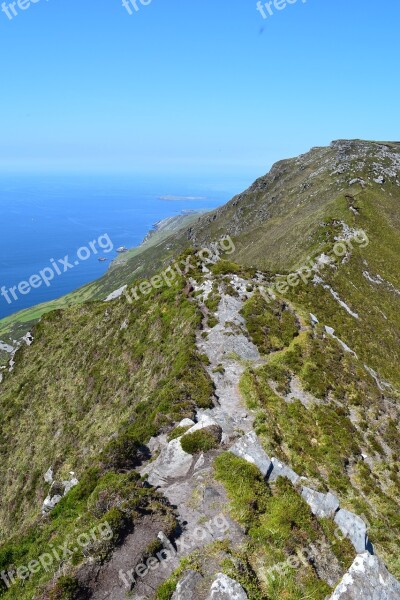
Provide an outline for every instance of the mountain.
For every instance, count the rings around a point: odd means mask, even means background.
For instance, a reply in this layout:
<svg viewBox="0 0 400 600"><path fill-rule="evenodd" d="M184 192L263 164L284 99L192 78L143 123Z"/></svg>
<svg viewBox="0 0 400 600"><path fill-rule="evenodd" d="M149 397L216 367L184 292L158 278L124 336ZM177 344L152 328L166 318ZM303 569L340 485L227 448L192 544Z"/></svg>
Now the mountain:
<svg viewBox="0 0 400 600"><path fill-rule="evenodd" d="M0 324L3 344L27 334L2 375L0 403L1 540L0 563L4 599L74 600L131 597L183 600L193 596L202 600L246 599L400 599L399 455L399 401L400 275L396 260L400 252L400 143L342 140L274 165L270 172L221 208L152 235L142 247L123 256L104 277L60 301L19 314Z"/></svg>

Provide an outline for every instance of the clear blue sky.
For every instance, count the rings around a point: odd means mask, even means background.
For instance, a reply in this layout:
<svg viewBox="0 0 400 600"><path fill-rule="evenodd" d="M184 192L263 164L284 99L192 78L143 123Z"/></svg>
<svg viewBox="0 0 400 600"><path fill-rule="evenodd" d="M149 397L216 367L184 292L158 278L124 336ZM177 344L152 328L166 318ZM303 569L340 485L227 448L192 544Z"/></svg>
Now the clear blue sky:
<svg viewBox="0 0 400 600"><path fill-rule="evenodd" d="M119 0L37 0L10 21L4 12L0 12L1 91L0 98L0 171L89 171L219 175L239 174L251 179L265 172L275 160L307 151L311 146L328 144L332 139L347 137L399 140L400 56L400 1L360 0L299 0L264 20L256 8L256 0L154 0L130 16Z"/></svg>

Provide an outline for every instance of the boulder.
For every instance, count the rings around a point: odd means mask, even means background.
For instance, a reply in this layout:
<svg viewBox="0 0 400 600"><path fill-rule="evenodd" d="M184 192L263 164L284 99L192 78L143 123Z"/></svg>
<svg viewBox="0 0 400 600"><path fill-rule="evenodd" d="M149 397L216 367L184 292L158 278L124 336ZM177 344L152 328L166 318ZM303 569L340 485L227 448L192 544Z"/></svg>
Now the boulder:
<svg viewBox="0 0 400 600"><path fill-rule="evenodd" d="M344 535L349 538L357 552L360 554L371 550L371 545L368 539L367 531L367 527L364 521L360 517L349 511L342 509L336 513L334 520Z"/></svg>
<svg viewBox="0 0 400 600"><path fill-rule="evenodd" d="M216 578L211 587L210 593L206 600L248 600L248 597L241 585L234 580L230 578L225 574L219 573Z"/></svg>
<svg viewBox="0 0 400 600"><path fill-rule="evenodd" d="M171 600L193 600L193 598L196 598L196 588L198 584L203 578L199 572L195 571L189 571L185 576L178 584L175 591L172 596Z"/></svg>
<svg viewBox="0 0 400 600"><path fill-rule="evenodd" d="M158 458L143 471L149 474L148 480L151 485L156 486L161 486L165 484L169 478L174 479L184 477L189 473L193 460L193 456L185 452L181 446L180 437L168 443L161 452Z"/></svg>
<svg viewBox="0 0 400 600"><path fill-rule="evenodd" d="M53 483L53 470L51 466L45 474L44 477L45 482L51 484Z"/></svg>
<svg viewBox="0 0 400 600"><path fill-rule="evenodd" d="M338 498L331 493L324 494L303 486L302 491L302 496L310 507L313 514L319 518L333 518L340 506Z"/></svg>
<svg viewBox="0 0 400 600"><path fill-rule="evenodd" d="M210 428L211 427L216 427L220 430L222 435L222 429L213 418L212 418L206 414L202 414L199 418L198 422L192 426L189 430L185 432L185 435L191 434L197 431Z"/></svg>
<svg viewBox="0 0 400 600"><path fill-rule="evenodd" d="M248 462L257 466L265 478L271 470L272 466L271 460L265 452L260 443L255 433L251 432L240 438L228 451L236 456L242 458Z"/></svg>
<svg viewBox="0 0 400 600"><path fill-rule="evenodd" d="M62 497L62 496L57 494L53 496L49 495L48 495L45 499L42 506L42 514L44 515L48 513L61 501Z"/></svg>
<svg viewBox="0 0 400 600"><path fill-rule="evenodd" d="M388 571L380 559L366 552L357 556L348 572L346 573L329 600L398 600L400 597L400 584Z"/></svg>
<svg viewBox="0 0 400 600"><path fill-rule="evenodd" d="M73 473L71 473L72 477L73 478L69 481L67 480L62 482L62 483L64 487L64 495L66 495L71 489L77 485L78 485L79 481L78 480Z"/></svg>
<svg viewBox="0 0 400 600"><path fill-rule="evenodd" d="M279 477L284 477L288 479L295 485L300 479L299 475L298 475L289 467L275 458L272 458L271 463L272 461L272 471L269 477L269 481L275 481Z"/></svg>
<svg viewBox="0 0 400 600"><path fill-rule="evenodd" d="M186 418L185 418L176 426L179 427L192 427L196 424L195 423L192 419Z"/></svg>

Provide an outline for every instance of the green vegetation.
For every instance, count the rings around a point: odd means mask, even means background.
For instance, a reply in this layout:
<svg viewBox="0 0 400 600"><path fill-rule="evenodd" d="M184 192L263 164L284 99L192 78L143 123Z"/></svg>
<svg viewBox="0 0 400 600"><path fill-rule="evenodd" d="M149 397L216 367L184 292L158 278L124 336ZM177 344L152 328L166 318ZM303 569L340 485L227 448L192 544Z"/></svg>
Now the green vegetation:
<svg viewBox="0 0 400 600"><path fill-rule="evenodd" d="M191 427L192 426L177 426L168 436L168 442L178 438L185 434Z"/></svg>
<svg viewBox="0 0 400 600"><path fill-rule="evenodd" d="M398 447L393 446L393 455L387 455L383 449L380 439L390 447L393 442L390 425L377 427L373 435L364 431L364 423L373 422L378 418L381 404L381 394L373 379L358 361L331 338L324 337L321 330L320 335L304 332L285 350L274 355L266 365L256 370L249 369L242 378L241 389L249 407L257 410L256 430L263 440L268 453L291 465L299 474L304 475L319 483L322 489L330 489L341 496L346 506L358 514L364 514L371 523L371 538L390 565L395 574L398 568L394 547L400 540L393 532L398 530L398 518L397 499L400 488L397 473L392 469ZM297 376L304 389L315 396L313 403L305 406L298 400L287 401L284 397L290 390L290 382L293 376ZM360 455L364 453L378 457L374 472L364 464ZM350 411L358 415L356 420L350 418Z"/></svg>
<svg viewBox="0 0 400 600"><path fill-rule="evenodd" d="M132 530L135 520L144 514L151 512L164 520L164 531L171 532L176 525L172 511L166 505L162 497L151 489L144 487L137 473L120 474L112 471L103 473L99 468L87 469L78 485L69 492L45 520L33 527L22 537L16 537L3 545L0 551L0 570L9 571L12 565L16 566L29 565L31 561L38 561L42 555L52 554L52 548L67 547L70 552L59 555L60 560L53 556L53 562L46 570L42 568L26 581L18 580L8 591L4 583L0 591L0 596L6 600L30 600L58 571L61 560L68 565L71 574L58 580L55 588L49 598L71 600L80 589L72 573L89 555L99 562L105 561L116 545Z"/></svg>
<svg viewBox="0 0 400 600"><path fill-rule="evenodd" d="M294 337L298 335L298 326L296 317L286 303L274 299L269 305L258 291L245 303L241 312L246 320L247 327L252 339L262 354L266 354L273 351L281 350L290 344Z"/></svg>
<svg viewBox="0 0 400 600"><path fill-rule="evenodd" d="M253 574L253 584L258 593L252 597L278 600L284 597L292 600L307 597L324 600L330 589L316 574L307 561L299 561L296 568L285 565L289 558L297 556L313 546L319 549L315 554L314 559L319 560L318 552L328 558L332 552L332 542L326 535L322 526L312 514L308 506L297 491L288 480L280 478L271 486L267 485L256 467L226 452L215 459L215 475L226 487L231 504L232 516L246 527L250 540L245 553ZM241 582L241 572L236 569L234 560L230 564L232 574ZM285 577L276 575L283 564ZM249 581L242 580L244 587L249 587ZM259 594L260 589L264 595Z"/></svg>
<svg viewBox="0 0 400 600"><path fill-rule="evenodd" d="M181 440L182 449L189 454L194 454L202 452L206 452L219 446L221 439L221 429L215 426L211 426L206 428L184 435Z"/></svg>

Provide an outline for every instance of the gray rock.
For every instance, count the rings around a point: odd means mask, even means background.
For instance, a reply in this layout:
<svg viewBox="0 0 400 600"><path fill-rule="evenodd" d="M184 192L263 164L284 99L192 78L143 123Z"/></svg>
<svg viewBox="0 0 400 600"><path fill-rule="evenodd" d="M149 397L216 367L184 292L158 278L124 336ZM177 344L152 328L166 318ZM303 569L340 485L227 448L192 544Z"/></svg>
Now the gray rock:
<svg viewBox="0 0 400 600"><path fill-rule="evenodd" d="M241 585L234 580L222 573L219 573L216 578L211 587L210 593L206 600L248 600L248 597Z"/></svg>
<svg viewBox="0 0 400 600"><path fill-rule="evenodd" d="M51 466L45 474L44 477L45 482L51 484L53 483L53 470Z"/></svg>
<svg viewBox="0 0 400 600"><path fill-rule="evenodd" d="M367 549L368 551L370 546L367 533L367 526L361 518L349 511L342 509L341 508L335 516L334 520L344 535L350 539L358 554L364 553Z"/></svg>
<svg viewBox="0 0 400 600"><path fill-rule="evenodd" d="M208 415L206 414L202 414L199 418L197 423L192 426L189 430L185 432L185 435L191 434L197 431L205 429L211 427L215 426L222 430L215 420Z"/></svg>
<svg viewBox="0 0 400 600"><path fill-rule="evenodd" d="M340 506L339 501L336 496L335 496L329 492L325 494L318 492L307 487L302 487L302 496L310 507L313 514L320 518L333 518Z"/></svg>
<svg viewBox="0 0 400 600"><path fill-rule="evenodd" d="M312 313L310 313L310 319L312 324L315 325L319 323L319 321L317 317Z"/></svg>
<svg viewBox="0 0 400 600"><path fill-rule="evenodd" d="M193 598L196 598L196 588L198 584L203 578L199 572L195 571L189 571L185 576L178 584L174 593L172 596L171 600L193 600Z"/></svg>
<svg viewBox="0 0 400 600"><path fill-rule="evenodd" d="M272 461L272 471L269 477L269 481L275 481L279 477L284 477L290 480L295 485L300 479L299 475L298 475L289 467L275 458L272 458L271 463Z"/></svg>
<svg viewBox="0 0 400 600"><path fill-rule="evenodd" d="M181 446L180 438L172 440L161 452L160 456L143 471L149 475L148 480L151 485L158 486L162 486L167 482L169 478L174 479L184 477L189 473L193 460L192 456L184 451Z"/></svg>
<svg viewBox="0 0 400 600"><path fill-rule="evenodd" d="M62 496L57 494L57 495L52 496L48 495L45 499L42 506L42 514L46 514L50 512L61 500Z"/></svg>
<svg viewBox="0 0 400 600"><path fill-rule="evenodd" d="M351 567L335 590L329 600L400 600L400 584L388 571L385 566L379 558L366 552L356 557Z"/></svg>
<svg viewBox="0 0 400 600"><path fill-rule="evenodd" d="M265 452L260 443L255 433L254 432L250 432L238 440L229 450L233 454L238 457L242 458L248 462L257 466L265 478L272 468L272 464L271 460Z"/></svg>
<svg viewBox="0 0 400 600"><path fill-rule="evenodd" d="M178 425L178 427L192 427L196 424L195 423L192 419L186 418L185 417Z"/></svg>
<svg viewBox="0 0 400 600"><path fill-rule="evenodd" d="M64 495L65 495L74 487L79 483L78 479L73 475L72 479L69 481L63 481L62 483L64 487Z"/></svg>

